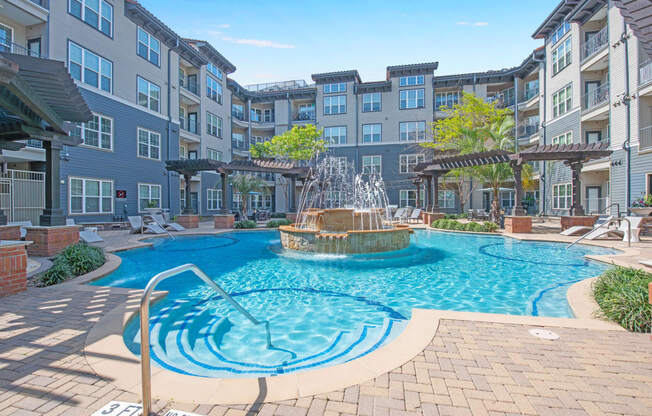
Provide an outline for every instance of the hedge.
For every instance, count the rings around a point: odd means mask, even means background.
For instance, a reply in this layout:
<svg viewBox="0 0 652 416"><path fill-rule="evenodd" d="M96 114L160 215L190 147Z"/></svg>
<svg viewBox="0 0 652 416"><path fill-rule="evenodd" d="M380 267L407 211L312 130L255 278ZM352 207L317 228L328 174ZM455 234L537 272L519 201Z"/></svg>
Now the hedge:
<svg viewBox="0 0 652 416"><path fill-rule="evenodd" d="M459 231L480 232L494 232L499 228L495 223L489 222L480 223L474 222L463 223L450 219L439 219L432 222L431 226L434 228L442 229Z"/></svg>
<svg viewBox="0 0 652 416"><path fill-rule="evenodd" d="M106 261L104 253L101 248L90 246L85 243L81 242L67 247L59 254L54 258L52 267L39 276L38 281L38 286L48 286L56 284L77 276L88 273L102 266Z"/></svg>
<svg viewBox="0 0 652 416"><path fill-rule="evenodd" d="M593 293L596 301L606 317L631 331L638 332L652 332L652 307L649 303L648 295L649 285L652 280L652 274L641 270L616 266L607 270L595 280L593 287Z"/></svg>

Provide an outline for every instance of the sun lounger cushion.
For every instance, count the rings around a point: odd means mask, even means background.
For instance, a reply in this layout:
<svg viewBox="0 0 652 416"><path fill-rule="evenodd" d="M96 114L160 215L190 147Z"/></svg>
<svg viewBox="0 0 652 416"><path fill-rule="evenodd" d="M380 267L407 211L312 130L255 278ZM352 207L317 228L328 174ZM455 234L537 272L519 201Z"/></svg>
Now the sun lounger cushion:
<svg viewBox="0 0 652 416"><path fill-rule="evenodd" d="M79 232L80 239L85 242L88 243L103 242L104 240L95 232L88 230L84 230Z"/></svg>

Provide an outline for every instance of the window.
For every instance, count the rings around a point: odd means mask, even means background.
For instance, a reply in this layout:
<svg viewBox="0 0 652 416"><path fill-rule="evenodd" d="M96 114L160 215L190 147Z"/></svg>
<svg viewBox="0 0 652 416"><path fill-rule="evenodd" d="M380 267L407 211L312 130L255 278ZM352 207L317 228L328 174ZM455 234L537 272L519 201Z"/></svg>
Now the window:
<svg viewBox="0 0 652 416"><path fill-rule="evenodd" d="M647 188L647 192L646 190L647 195L652 195L652 173L648 173L647 175L646 173Z"/></svg>
<svg viewBox="0 0 652 416"><path fill-rule="evenodd" d="M138 89L138 104L153 111L160 112L160 88L159 86L144 79L140 77L137 77Z"/></svg>
<svg viewBox="0 0 652 416"><path fill-rule="evenodd" d="M413 172L416 165L425 161L425 156L422 154L403 154L399 156L399 173L409 173Z"/></svg>
<svg viewBox="0 0 652 416"><path fill-rule="evenodd" d="M105 214L113 212L113 185L112 181L106 180L100 180L70 177L69 182L70 189L69 194L69 210L71 214Z"/></svg>
<svg viewBox="0 0 652 416"><path fill-rule="evenodd" d="M223 131L223 123L221 118L207 111L206 123L207 133L214 136L221 138Z"/></svg>
<svg viewBox="0 0 652 416"><path fill-rule="evenodd" d="M207 189L207 210L217 210L222 209L222 189Z"/></svg>
<svg viewBox="0 0 652 416"><path fill-rule="evenodd" d="M570 209L572 205L572 186L571 182L566 184L559 184L553 185L553 209Z"/></svg>
<svg viewBox="0 0 652 416"><path fill-rule="evenodd" d="M347 170L348 166L348 160L346 156L342 156L344 157L330 157L331 161L329 165L329 171L331 175L341 172L345 172Z"/></svg>
<svg viewBox="0 0 652 416"><path fill-rule="evenodd" d="M222 96L223 92L222 85L216 80L210 76L207 76L207 83L206 81L207 89L207 97L215 101L220 104L222 104Z"/></svg>
<svg viewBox="0 0 652 416"><path fill-rule="evenodd" d="M585 132L586 142L588 144L595 143L603 141L602 140L602 132L600 131L587 131Z"/></svg>
<svg viewBox="0 0 652 416"><path fill-rule="evenodd" d="M219 80L222 80L223 78L223 72L212 63L210 62L208 62L207 67L207 71L212 74L216 76Z"/></svg>
<svg viewBox="0 0 652 416"><path fill-rule="evenodd" d="M249 195L249 207L252 209L271 209L272 205L272 194L255 194L253 195Z"/></svg>
<svg viewBox="0 0 652 416"><path fill-rule="evenodd" d="M330 191L326 191L325 202L325 208L341 208L345 206L347 201L346 197L346 193L343 191L332 191L328 190Z"/></svg>
<svg viewBox="0 0 652 416"><path fill-rule="evenodd" d="M381 93L367 93L363 94L362 105L362 112L376 112L381 111Z"/></svg>
<svg viewBox="0 0 652 416"><path fill-rule="evenodd" d="M416 89L400 90L400 109L404 109L423 108L425 102L424 97L425 91L422 87L421 89Z"/></svg>
<svg viewBox="0 0 652 416"><path fill-rule="evenodd" d="M419 121L415 122L403 122L399 123L400 136L399 137L400 141L423 141L426 139L425 126L425 121Z"/></svg>
<svg viewBox="0 0 652 416"><path fill-rule="evenodd" d="M400 77L399 81L399 85L402 87L407 86L424 85L425 81L424 80L424 75L418 75L416 76L408 76Z"/></svg>
<svg viewBox="0 0 652 416"><path fill-rule="evenodd" d="M563 134L556 136L552 138L552 144L555 145L563 145L572 144L573 142L572 131L570 131Z"/></svg>
<svg viewBox="0 0 652 416"><path fill-rule="evenodd" d="M381 175L381 155L373 155L371 156L362 156L362 174L376 174Z"/></svg>
<svg viewBox="0 0 652 416"><path fill-rule="evenodd" d="M564 22L560 24L560 26L552 33L551 38L551 43L554 44L558 42L566 33L570 31L570 25L568 22Z"/></svg>
<svg viewBox="0 0 652 416"><path fill-rule="evenodd" d="M160 160L160 134L146 129L139 128L137 129L138 135L138 156L145 158L154 159Z"/></svg>
<svg viewBox="0 0 652 416"><path fill-rule="evenodd" d="M13 42L14 30L10 27L0 23L0 51L5 52L13 52Z"/></svg>
<svg viewBox="0 0 652 416"><path fill-rule="evenodd" d="M138 26L138 55L144 58L149 61L155 65L160 65L159 61L160 53L160 44L159 40L154 37L144 30Z"/></svg>
<svg viewBox="0 0 652 416"><path fill-rule="evenodd" d="M274 122L274 109L265 109L263 115L263 122Z"/></svg>
<svg viewBox="0 0 652 416"><path fill-rule="evenodd" d="M108 36L112 36L113 6L105 0L69 0L69 13L92 26Z"/></svg>
<svg viewBox="0 0 652 416"><path fill-rule="evenodd" d="M339 144L346 144L346 129L345 125L340 127L328 127L324 128L324 139L327 143L332 145Z"/></svg>
<svg viewBox="0 0 652 416"><path fill-rule="evenodd" d="M242 149L245 148L245 142L243 134L237 133L232 133L232 146L238 149Z"/></svg>
<svg viewBox="0 0 652 416"><path fill-rule="evenodd" d="M113 131L112 127L113 119L94 113L90 122L77 124L71 134L82 138L82 145L107 150L111 150L112 148Z"/></svg>
<svg viewBox="0 0 652 416"><path fill-rule="evenodd" d="M185 146L181 145L180 144L179 151L179 159L183 159L182 160L187 158L187 151Z"/></svg>
<svg viewBox="0 0 652 416"><path fill-rule="evenodd" d="M27 47L28 55L31 56L36 57L40 57L41 55L41 38L36 38L32 39L27 40Z"/></svg>
<svg viewBox="0 0 652 416"><path fill-rule="evenodd" d="M138 190L139 212L141 212L146 208L161 208L161 186L153 184L146 184L138 183Z"/></svg>
<svg viewBox="0 0 652 416"><path fill-rule="evenodd" d="M572 104L572 84L568 84L567 86L559 90L553 94L553 118L559 117L567 112L571 110Z"/></svg>
<svg viewBox="0 0 652 416"><path fill-rule="evenodd" d="M333 83L329 84L324 84L323 88L323 92L326 94L333 93L346 92L346 83Z"/></svg>
<svg viewBox="0 0 652 416"><path fill-rule="evenodd" d="M448 92L438 93L435 95L435 109L438 110L443 106L449 108L453 108L453 106L459 103L459 92L455 91Z"/></svg>
<svg viewBox="0 0 652 416"><path fill-rule="evenodd" d="M109 61L93 53L70 41L69 42L69 55L68 68L72 78L94 87L99 88L107 92L112 92L112 63Z"/></svg>
<svg viewBox="0 0 652 416"><path fill-rule="evenodd" d="M452 190L440 189L438 192L438 204L440 208L455 209L455 192Z"/></svg>
<svg viewBox="0 0 652 416"><path fill-rule="evenodd" d="M363 143L374 143L382 141L382 124L364 124L363 127Z"/></svg>
<svg viewBox="0 0 652 416"><path fill-rule="evenodd" d="M346 95L339 95L337 96L330 96L324 97L324 115L339 114L346 113Z"/></svg>
<svg viewBox="0 0 652 416"><path fill-rule="evenodd" d="M512 191L503 191L499 193L500 199L500 203L502 208L508 209L513 207L514 205L514 192Z"/></svg>
<svg viewBox="0 0 652 416"><path fill-rule="evenodd" d="M222 152L211 148L207 148L207 158L213 160L221 161L222 159Z"/></svg>
<svg viewBox="0 0 652 416"><path fill-rule="evenodd" d="M553 76L559 72L571 63L571 37L568 37L560 46L553 50L552 54Z"/></svg>
<svg viewBox="0 0 652 416"><path fill-rule="evenodd" d="M400 190L400 194L399 203L400 207L405 207L409 206L414 207L417 205L417 194L415 189L406 190ZM424 192L420 190L420 201L424 201Z"/></svg>

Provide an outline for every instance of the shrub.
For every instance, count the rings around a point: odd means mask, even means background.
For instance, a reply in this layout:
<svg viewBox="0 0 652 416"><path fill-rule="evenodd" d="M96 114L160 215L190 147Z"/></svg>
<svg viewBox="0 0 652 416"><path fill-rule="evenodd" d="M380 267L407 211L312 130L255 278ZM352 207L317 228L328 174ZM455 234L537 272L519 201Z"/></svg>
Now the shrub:
<svg viewBox="0 0 652 416"><path fill-rule="evenodd" d="M287 219L280 219L278 220L271 220L267 222L266 226L269 228L277 228L281 225L289 225L293 222Z"/></svg>
<svg viewBox="0 0 652 416"><path fill-rule="evenodd" d="M445 214L445 219L466 219L468 218L468 214L464 213L459 213L461 214Z"/></svg>
<svg viewBox="0 0 652 416"><path fill-rule="evenodd" d="M448 219L444 218L433 221L431 225L434 228L459 231L484 232L493 232L497 230L497 225L493 223L488 222L482 223L473 222L463 223L456 221L452 219Z"/></svg>
<svg viewBox="0 0 652 416"><path fill-rule="evenodd" d="M81 242L67 247L59 254L54 258L52 267L39 276L38 286L48 286L56 284L77 276L88 273L98 268L104 264L105 260L105 255L101 248L89 246L85 243Z"/></svg>
<svg viewBox="0 0 652 416"><path fill-rule="evenodd" d="M652 274L644 271L631 268L619 267L614 267L604 272L595 282L593 286L593 294L604 315L630 331L639 332L652 332L652 306L648 302L648 286L652 280Z"/></svg>
<svg viewBox="0 0 652 416"><path fill-rule="evenodd" d="M234 228L237 229L253 229L257 227L257 225L255 221L249 220L245 220L243 221L239 221L234 223Z"/></svg>
<svg viewBox="0 0 652 416"><path fill-rule="evenodd" d="M284 213L272 213L270 216L270 218L286 218L286 214Z"/></svg>

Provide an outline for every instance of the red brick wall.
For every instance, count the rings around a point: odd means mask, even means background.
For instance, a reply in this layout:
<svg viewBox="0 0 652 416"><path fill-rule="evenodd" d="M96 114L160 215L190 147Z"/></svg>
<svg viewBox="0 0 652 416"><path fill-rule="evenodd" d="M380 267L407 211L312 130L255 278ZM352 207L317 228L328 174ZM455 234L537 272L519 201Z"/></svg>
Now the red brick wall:
<svg viewBox="0 0 652 416"><path fill-rule="evenodd" d="M27 277L26 279L27 257L24 245L10 247L0 248L0 297L11 295L26 290Z"/></svg>
<svg viewBox="0 0 652 416"><path fill-rule="evenodd" d="M199 226L199 216L197 215L181 215L177 216L176 222L185 228L198 228Z"/></svg>
<svg viewBox="0 0 652 416"><path fill-rule="evenodd" d="M586 226L593 227L596 220L596 216L561 216L561 230L563 231L573 226Z"/></svg>
<svg viewBox="0 0 652 416"><path fill-rule="evenodd" d="M235 216L231 214L227 214L229 215L215 215L214 218L214 228L217 229L233 228L233 227L235 220Z"/></svg>
<svg viewBox="0 0 652 416"><path fill-rule="evenodd" d="M445 218L445 213L433 212L424 212L423 216L424 222L425 224L430 225L436 220Z"/></svg>
<svg viewBox="0 0 652 416"><path fill-rule="evenodd" d="M45 257L50 257L60 252L68 246L79 242L79 226L59 226L57 227L27 227L26 241L31 241L34 243L28 246L27 251L30 256Z"/></svg>
<svg viewBox="0 0 652 416"><path fill-rule="evenodd" d="M0 240L20 240L20 226L15 226L3 225L5 226L0 226Z"/></svg>
<svg viewBox="0 0 652 416"><path fill-rule="evenodd" d="M505 219L505 231L509 233L530 233L532 230L532 218L527 216L506 216Z"/></svg>

